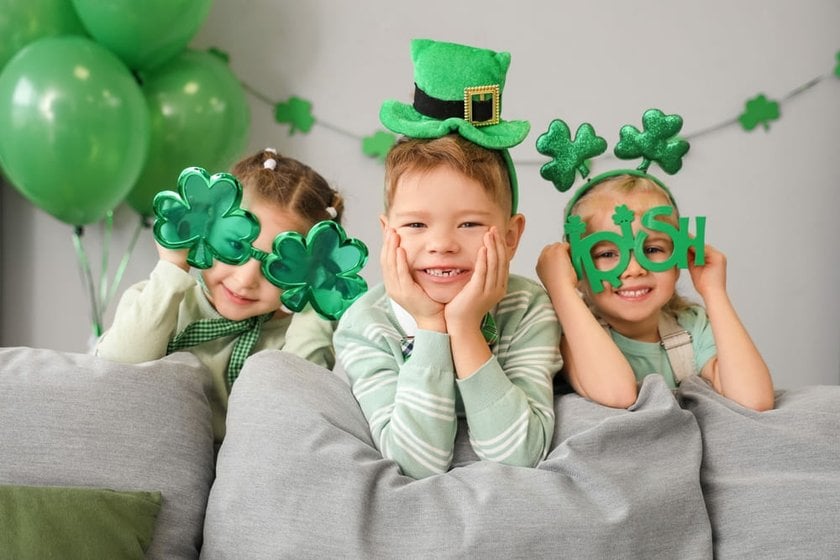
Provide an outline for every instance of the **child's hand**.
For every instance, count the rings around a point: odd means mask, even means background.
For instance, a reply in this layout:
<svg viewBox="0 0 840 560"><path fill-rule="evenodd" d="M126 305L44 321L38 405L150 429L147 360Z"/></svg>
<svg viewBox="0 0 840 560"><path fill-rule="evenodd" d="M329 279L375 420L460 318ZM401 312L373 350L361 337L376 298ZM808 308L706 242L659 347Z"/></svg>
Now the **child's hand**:
<svg viewBox="0 0 840 560"><path fill-rule="evenodd" d="M177 250L167 249L156 242L156 247L160 260L169 262L177 266L183 270L189 272L191 267L187 262L188 251L187 249Z"/></svg>
<svg viewBox="0 0 840 560"><path fill-rule="evenodd" d="M563 242L548 244L540 254L536 267L536 272L548 292L556 297L565 293L576 293L578 278L571 261L569 243Z"/></svg>
<svg viewBox="0 0 840 560"><path fill-rule="evenodd" d="M492 226L483 238L484 246L479 249L471 278L461 292L457 294L445 308L446 325L449 332L462 326L466 328L473 326L478 327L486 313L501 300L507 290L510 260L507 249L496 228Z"/></svg>
<svg viewBox="0 0 840 560"><path fill-rule="evenodd" d="M695 288L700 295L705 299L711 294L717 291L726 291L726 259L725 255L710 245L705 245L705 265L694 265L694 249L690 248L688 257L689 259L689 271Z"/></svg>
<svg viewBox="0 0 840 560"><path fill-rule="evenodd" d="M443 315L444 305L435 301L413 280L404 249L400 245L400 237L393 228L388 228L385 233L382 250L380 256L380 265L386 291L393 300L411 314L420 328L442 332L446 331Z"/></svg>

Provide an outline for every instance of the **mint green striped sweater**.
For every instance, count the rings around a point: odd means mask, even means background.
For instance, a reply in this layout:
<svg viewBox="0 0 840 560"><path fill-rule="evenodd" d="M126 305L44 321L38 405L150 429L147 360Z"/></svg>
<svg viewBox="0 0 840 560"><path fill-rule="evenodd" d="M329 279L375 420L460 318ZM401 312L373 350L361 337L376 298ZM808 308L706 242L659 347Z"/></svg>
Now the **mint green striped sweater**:
<svg viewBox="0 0 840 560"><path fill-rule="evenodd" d="M511 275L508 292L492 311L498 330L498 340L491 348L493 357L465 380L456 380L448 334L417 329L411 356L404 359L401 343L406 334L382 285L374 287L347 310L341 319L334 335L336 352L369 424L375 442L382 454L398 463L404 474L418 479L447 471L451 464L459 415L466 417L471 445L480 459L527 467L534 466L545 457L553 435L554 421L552 378L563 366L559 350L560 327L553 308L543 288L529 279Z"/></svg>

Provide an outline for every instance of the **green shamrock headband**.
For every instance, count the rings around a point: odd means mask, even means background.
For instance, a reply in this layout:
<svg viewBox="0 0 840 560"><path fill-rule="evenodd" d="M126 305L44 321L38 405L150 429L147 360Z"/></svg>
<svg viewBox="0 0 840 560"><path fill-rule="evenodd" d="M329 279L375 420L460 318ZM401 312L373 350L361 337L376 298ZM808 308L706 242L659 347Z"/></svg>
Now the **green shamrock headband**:
<svg viewBox="0 0 840 560"><path fill-rule="evenodd" d="M677 229L665 220L677 209L676 201L665 184L647 171L651 163L655 162L669 175L681 170L683 157L689 150L689 143L676 137L682 127L682 118L678 115L667 115L657 109L649 109L642 117L643 131L631 125L624 125L620 130L620 138L614 149L614 154L621 159L642 158L642 163L635 169L615 169L591 178L574 193L566 208L564 233L569 240L572 263L580 279L587 277L594 293L603 292L605 280L615 287L621 286L620 277L629 264L631 252L641 267L653 271L663 271L673 267L687 268L689 247L695 247L694 263L701 266L705 261L705 217L696 217L696 234L692 237L689 233L689 218L680 218ZM624 205L617 206L613 221L622 232L601 231L585 236L586 225L579 216L570 215L578 200L598 184L621 175L645 178L657 184L668 196L671 206L660 206L649 209L640 219L643 229L634 235L632 228L634 214ZM569 127L561 120L553 120L546 133L539 136L536 145L538 152L554 158L539 169L542 177L552 182L557 190L564 192L573 186L578 172L585 179L589 174L588 160L604 153L607 148L607 141L597 135L589 122L581 124L572 140ZM646 230L660 232L671 239L673 247L669 254L657 253L657 258L649 258L647 248L650 235ZM607 243L618 253L615 262L602 260L597 263L593 260L592 249L600 243Z"/></svg>
<svg viewBox="0 0 840 560"><path fill-rule="evenodd" d="M242 188L236 177L227 173L218 173L211 176L202 168L191 167L182 171L178 180L178 192L163 191L154 196L153 207L156 218L153 230L156 241L167 249L188 249L187 263L196 268L209 269L215 260L232 265L241 265L253 257L261 262L261 270L269 282L283 290L281 301L290 310L300 312L309 302L317 313L328 320L337 320L346 309L367 290L367 284L357 273L367 264L368 248L358 239L348 238L340 224L329 220L316 223L305 237L294 231L280 233L274 240L271 253L266 253L251 245L259 235L260 225L255 215L241 208Z"/></svg>

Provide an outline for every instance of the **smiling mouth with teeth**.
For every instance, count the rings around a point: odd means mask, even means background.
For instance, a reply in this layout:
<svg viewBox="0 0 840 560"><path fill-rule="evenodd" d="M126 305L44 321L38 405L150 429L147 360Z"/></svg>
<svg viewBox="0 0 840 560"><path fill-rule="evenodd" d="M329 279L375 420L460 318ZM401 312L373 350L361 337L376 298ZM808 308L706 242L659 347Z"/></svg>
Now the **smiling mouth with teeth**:
<svg viewBox="0 0 840 560"><path fill-rule="evenodd" d="M436 277L451 277L459 275L463 272L461 269L425 269L424 272L429 275Z"/></svg>
<svg viewBox="0 0 840 560"><path fill-rule="evenodd" d="M627 298L636 298L641 297L649 293L652 290L649 288L639 288L641 289L627 290L616 290L617 295Z"/></svg>

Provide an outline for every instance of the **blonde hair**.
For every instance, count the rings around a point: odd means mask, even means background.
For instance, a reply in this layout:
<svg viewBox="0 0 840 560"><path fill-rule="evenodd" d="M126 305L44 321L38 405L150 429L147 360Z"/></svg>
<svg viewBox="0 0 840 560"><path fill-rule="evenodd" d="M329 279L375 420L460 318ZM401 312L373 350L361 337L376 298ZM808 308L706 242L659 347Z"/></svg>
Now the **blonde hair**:
<svg viewBox="0 0 840 560"><path fill-rule="evenodd" d="M587 218L591 218L591 210L587 212L590 206L589 201L599 194L608 193L616 193L630 196L634 193L655 193L661 195L664 202L674 207L674 212L666 219L672 225L677 226L679 219L679 212L671 194L654 181L645 177L630 175L619 175L609 178L591 187L575 201L572 207L567 209L568 215L578 215L586 222ZM663 307L663 312L668 313L675 317L681 312L695 304L675 291L674 295ZM592 303L587 296L586 301L590 308L594 312Z"/></svg>
<svg viewBox="0 0 840 560"><path fill-rule="evenodd" d="M310 227L319 221L330 220L340 223L344 208L344 201L340 194L331 188L325 179L310 167L293 158L281 155L272 149L265 149L243 159L234 165L231 171L241 183L244 191L255 194L264 200L294 213L309 223Z"/></svg>
<svg viewBox="0 0 840 560"><path fill-rule="evenodd" d="M384 204L386 213L393 201L397 183L404 174L410 171L428 171L442 165L447 166L478 182L507 215L511 214L512 200L510 181L506 164L500 152L479 146L454 133L440 138L430 139L402 138L390 149L385 162L385 197Z"/></svg>

